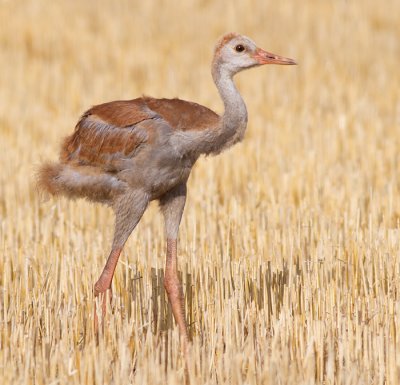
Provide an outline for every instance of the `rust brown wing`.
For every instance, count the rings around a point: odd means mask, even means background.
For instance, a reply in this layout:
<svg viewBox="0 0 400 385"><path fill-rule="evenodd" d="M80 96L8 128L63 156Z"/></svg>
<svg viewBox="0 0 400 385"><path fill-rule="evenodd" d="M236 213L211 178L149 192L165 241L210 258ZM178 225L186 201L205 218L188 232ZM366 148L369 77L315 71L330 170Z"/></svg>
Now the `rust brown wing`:
<svg viewBox="0 0 400 385"><path fill-rule="evenodd" d="M183 100L177 98L173 99L159 99L146 97L141 99L150 109L160 115L175 130L179 130L183 131L194 130L198 131L216 127L220 122L220 116L210 109L206 107L196 103Z"/></svg>
<svg viewBox="0 0 400 385"><path fill-rule="evenodd" d="M73 134L65 139L62 146L60 158L62 162L78 165L88 165L101 167L107 169L112 168L114 163L120 159L132 157L139 150L142 145L151 142L154 132L153 125L157 124L156 119L161 117L145 105L142 99L136 99L128 101L115 101L95 106L83 114L77 125Z"/></svg>
<svg viewBox="0 0 400 385"><path fill-rule="evenodd" d="M201 130L214 127L219 123L219 116L211 110L198 104L178 99L158 99L146 97L125 101L115 101L95 106L83 114L77 125L73 134L65 139L61 149L61 162L79 165L89 165L101 167L111 171L118 160L133 157L140 149L142 145L151 144L158 124L167 124L173 130Z"/></svg>

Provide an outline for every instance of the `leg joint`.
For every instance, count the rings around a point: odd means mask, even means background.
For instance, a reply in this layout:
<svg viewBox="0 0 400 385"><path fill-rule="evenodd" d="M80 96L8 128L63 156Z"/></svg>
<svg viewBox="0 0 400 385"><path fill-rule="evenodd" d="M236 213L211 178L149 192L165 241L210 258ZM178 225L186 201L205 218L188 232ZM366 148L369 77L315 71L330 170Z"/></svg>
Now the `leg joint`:
<svg viewBox="0 0 400 385"><path fill-rule="evenodd" d="M110 290L110 285L107 285L107 284L103 282L100 279L95 283L94 288L94 294L96 297L100 294L106 292L109 288Z"/></svg>
<svg viewBox="0 0 400 385"><path fill-rule="evenodd" d="M180 298L183 296L181 283L177 277L173 275L167 275L167 273L164 279L164 286L169 298L170 297Z"/></svg>

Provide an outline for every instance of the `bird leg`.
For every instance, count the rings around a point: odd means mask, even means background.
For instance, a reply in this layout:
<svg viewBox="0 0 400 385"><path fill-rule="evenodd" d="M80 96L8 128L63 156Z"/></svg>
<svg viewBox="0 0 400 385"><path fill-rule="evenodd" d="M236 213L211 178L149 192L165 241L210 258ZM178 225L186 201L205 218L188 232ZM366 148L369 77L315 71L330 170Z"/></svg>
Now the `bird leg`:
<svg viewBox="0 0 400 385"><path fill-rule="evenodd" d="M184 296L182 286L178 276L177 263L177 239L167 239L167 251L165 275L164 280L164 284L172 309L175 320L177 322L181 339L181 348L184 354L186 354L189 341L189 337L185 315L185 309Z"/></svg>
<svg viewBox="0 0 400 385"><path fill-rule="evenodd" d="M177 236L186 198L186 185L182 183L161 197L160 201L161 209L164 215L166 235L167 239L167 249L165 275L164 280L164 284L176 323L178 324L180 334L182 351L186 357L188 348L189 338L185 316L184 297L181 283L178 276L177 261Z"/></svg>
<svg viewBox="0 0 400 385"><path fill-rule="evenodd" d="M106 313L106 308L107 296L109 296L110 302L112 297L111 285L116 266L121 252L123 247L119 247L112 250L108 258L105 266L99 278L94 286L94 296L100 298L102 312L103 318ZM98 331L98 320L96 306L95 307L95 330Z"/></svg>
<svg viewBox="0 0 400 385"><path fill-rule="evenodd" d="M112 250L108 258L105 266L99 278L94 287L94 292L96 296L101 293L102 293L111 288L111 284L114 273L120 254L122 250L122 247L119 247Z"/></svg>
<svg viewBox="0 0 400 385"><path fill-rule="evenodd" d="M94 293L95 297L100 297L102 313L103 319L106 313L107 295L111 299L111 285L117 263L123 247L129 236L138 223L147 207L149 200L147 194L135 190L127 193L119 197L114 204L114 209L116 218L114 236L112 250L108 258L105 266L99 278L94 286ZM96 304L95 302L94 317L94 325L95 333L98 334L98 321Z"/></svg>

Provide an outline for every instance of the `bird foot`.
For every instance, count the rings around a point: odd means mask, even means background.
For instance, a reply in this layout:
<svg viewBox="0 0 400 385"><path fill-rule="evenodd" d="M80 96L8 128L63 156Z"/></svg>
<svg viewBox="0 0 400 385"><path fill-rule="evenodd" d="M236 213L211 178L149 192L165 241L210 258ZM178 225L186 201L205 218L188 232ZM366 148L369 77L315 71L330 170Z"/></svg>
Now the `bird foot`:
<svg viewBox="0 0 400 385"><path fill-rule="evenodd" d="M189 338L188 334L187 336L187 332L185 329L185 332L180 335L180 345L181 351L184 357L187 358L188 355L190 350L191 344Z"/></svg>
<svg viewBox="0 0 400 385"><path fill-rule="evenodd" d="M99 329L99 318L104 327L104 319L106 315L107 309L107 300L110 306L112 305L112 291L111 287L105 289L96 283L94 287L94 293L95 297L94 306L94 330L96 335L98 335Z"/></svg>

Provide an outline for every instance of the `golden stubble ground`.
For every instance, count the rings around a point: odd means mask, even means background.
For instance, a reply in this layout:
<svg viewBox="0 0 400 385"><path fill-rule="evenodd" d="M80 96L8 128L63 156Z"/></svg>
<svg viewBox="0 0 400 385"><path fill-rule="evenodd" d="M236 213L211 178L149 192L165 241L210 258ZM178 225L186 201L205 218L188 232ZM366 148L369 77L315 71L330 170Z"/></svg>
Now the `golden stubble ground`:
<svg viewBox="0 0 400 385"><path fill-rule="evenodd" d="M249 109L249 128L244 142L217 158L200 159L189 180L189 198L181 228L179 262L187 298L186 310L193 342L188 370L191 384L398 384L400 380L400 183L399 179L400 119L400 3L396 1L298 1L277 2L255 1L220 2L208 1L1 1L0 6L0 249L0 375L2 384L176 384L183 382L184 368L176 332L163 290L164 240L162 218L153 204L129 240L116 271L112 313L107 315L107 329L96 342L93 332L93 286L108 253L114 224L111 210L82 201L42 200L34 186L35 167L43 160L57 158L59 140L71 132L81 112L93 104L116 99L129 99L142 94L190 99L220 111L222 107L209 73L213 45L222 32L237 31L250 36L263 48L299 60L299 67L266 67L238 75L237 82Z"/></svg>

